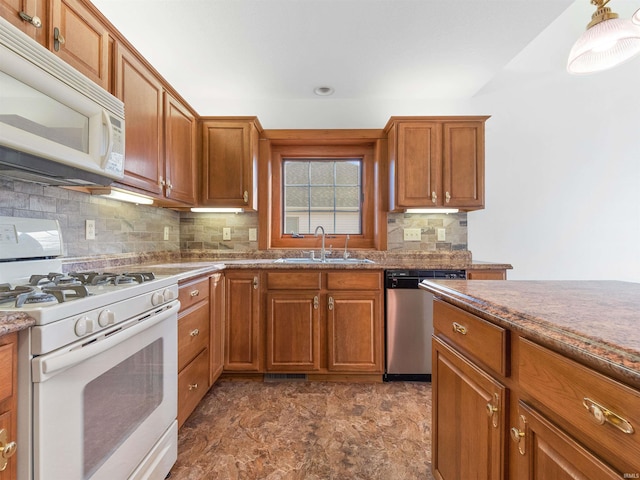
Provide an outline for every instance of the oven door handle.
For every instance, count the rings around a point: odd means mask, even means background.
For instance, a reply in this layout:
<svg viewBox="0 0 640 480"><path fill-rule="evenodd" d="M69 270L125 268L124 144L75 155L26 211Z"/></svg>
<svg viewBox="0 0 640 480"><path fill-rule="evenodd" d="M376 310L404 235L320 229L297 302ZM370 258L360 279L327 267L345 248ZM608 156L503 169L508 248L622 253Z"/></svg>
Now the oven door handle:
<svg viewBox="0 0 640 480"><path fill-rule="evenodd" d="M153 316L122 330L117 330L111 335L98 341L94 342L73 350L68 350L61 352L56 352L51 355L44 355L33 359L32 372L34 382L42 382L54 376L59 372L71 367L98 355L123 342L133 337L143 331L173 316L177 319L177 312L180 307L180 302L176 300L170 304L168 304L168 308Z"/></svg>

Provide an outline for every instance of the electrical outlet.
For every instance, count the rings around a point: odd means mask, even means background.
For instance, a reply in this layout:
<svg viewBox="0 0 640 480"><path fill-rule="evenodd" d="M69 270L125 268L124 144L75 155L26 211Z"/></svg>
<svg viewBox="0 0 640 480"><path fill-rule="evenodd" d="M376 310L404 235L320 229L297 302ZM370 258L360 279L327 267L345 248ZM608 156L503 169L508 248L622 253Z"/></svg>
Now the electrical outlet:
<svg viewBox="0 0 640 480"><path fill-rule="evenodd" d="M231 228L229 227L224 227L223 230L223 240L231 240Z"/></svg>
<svg viewBox="0 0 640 480"><path fill-rule="evenodd" d="M437 240L440 241L445 241L446 239L446 229L444 228L438 228L437 231Z"/></svg>
<svg viewBox="0 0 640 480"><path fill-rule="evenodd" d="M404 241L421 241L421 229L419 228L406 228L403 230L404 234Z"/></svg>
<svg viewBox="0 0 640 480"><path fill-rule="evenodd" d="M165 226L164 229L164 240L167 241L169 240L170 231L170 227L169 226Z"/></svg>
<svg viewBox="0 0 640 480"><path fill-rule="evenodd" d="M87 240L91 240L95 239L96 232L95 229L95 220L86 220L85 225L85 239Z"/></svg>
<svg viewBox="0 0 640 480"><path fill-rule="evenodd" d="M249 228L249 241L257 241L257 229L255 228Z"/></svg>

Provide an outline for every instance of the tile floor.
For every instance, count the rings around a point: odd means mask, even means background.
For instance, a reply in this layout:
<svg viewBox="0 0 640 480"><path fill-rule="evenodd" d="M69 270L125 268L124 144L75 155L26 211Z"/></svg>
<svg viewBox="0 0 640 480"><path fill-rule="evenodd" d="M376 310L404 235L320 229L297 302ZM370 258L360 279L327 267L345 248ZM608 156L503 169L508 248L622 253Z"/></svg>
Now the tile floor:
<svg viewBox="0 0 640 480"><path fill-rule="evenodd" d="M271 383L222 381L215 384L179 432L178 460L171 473L171 480L241 480L272 479L295 480L393 480L432 479L430 471L431 451L430 438L431 384L407 382L369 383L298 382L292 381Z"/></svg>

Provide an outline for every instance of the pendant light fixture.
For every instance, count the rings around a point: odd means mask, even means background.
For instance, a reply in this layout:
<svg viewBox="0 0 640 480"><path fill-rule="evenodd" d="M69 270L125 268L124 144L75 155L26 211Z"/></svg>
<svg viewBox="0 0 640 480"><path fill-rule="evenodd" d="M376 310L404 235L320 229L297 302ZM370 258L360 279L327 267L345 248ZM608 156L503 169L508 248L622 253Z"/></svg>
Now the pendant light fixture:
<svg viewBox="0 0 640 480"><path fill-rule="evenodd" d="M572 74L583 74L592 73L608 69L618 65L640 53L640 10L635 13L632 20L620 19L607 5L610 0L591 0L592 4L596 6L596 11L592 16L591 22L587 25L587 29L578 39L571 50L567 65L568 72Z"/></svg>

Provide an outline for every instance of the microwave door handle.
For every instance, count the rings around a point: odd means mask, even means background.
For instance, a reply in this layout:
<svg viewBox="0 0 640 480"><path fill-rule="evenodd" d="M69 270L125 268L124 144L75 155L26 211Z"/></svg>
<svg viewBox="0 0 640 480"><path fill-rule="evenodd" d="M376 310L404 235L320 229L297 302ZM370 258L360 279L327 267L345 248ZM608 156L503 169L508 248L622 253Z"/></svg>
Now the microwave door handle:
<svg viewBox="0 0 640 480"><path fill-rule="evenodd" d="M108 350L118 344L167 319L173 315L177 317L177 312L180 305L177 301L172 304L169 304L169 308L146 320L116 333L100 341L88 345L78 349L65 352L53 356L45 355L33 359L32 372L34 382L43 382L54 376L61 371L71 367Z"/></svg>
<svg viewBox="0 0 640 480"><path fill-rule="evenodd" d="M106 126L107 134L107 143L106 150L104 155L101 159L101 167L104 169L109 158L113 147L113 127L110 118L110 116L106 110L102 109L103 126Z"/></svg>

